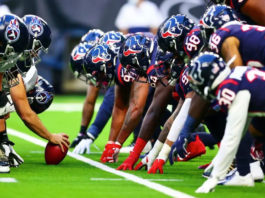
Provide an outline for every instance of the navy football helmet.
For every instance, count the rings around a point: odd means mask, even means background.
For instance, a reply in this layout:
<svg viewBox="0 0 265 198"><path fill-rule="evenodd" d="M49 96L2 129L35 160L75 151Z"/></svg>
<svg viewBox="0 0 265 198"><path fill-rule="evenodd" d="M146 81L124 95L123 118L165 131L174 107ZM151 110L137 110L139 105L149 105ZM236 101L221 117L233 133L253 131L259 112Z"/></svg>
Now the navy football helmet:
<svg viewBox="0 0 265 198"><path fill-rule="evenodd" d="M125 39L125 37L121 32L109 31L110 32L106 32L101 38L99 42L102 43L104 43L110 46L108 47L116 54L118 54L120 48Z"/></svg>
<svg viewBox="0 0 265 198"><path fill-rule="evenodd" d="M47 53L51 42L51 30L46 21L40 17L35 15L26 15L22 18L25 23L27 27L30 34L30 36L28 50L25 50L24 55L25 55L25 59L30 58L32 63L34 65L40 62L39 52L42 51L46 53Z"/></svg>
<svg viewBox="0 0 265 198"><path fill-rule="evenodd" d="M129 70L133 69L139 76L146 76L146 74L147 70L151 63L151 58L154 48L154 41L148 37L143 34L133 34L135 35L130 35L124 42L120 49L119 54L119 59L122 66Z"/></svg>
<svg viewBox="0 0 265 198"><path fill-rule="evenodd" d="M216 54L209 52L204 52L206 53L202 53L191 61L190 66L188 73L188 78L192 89L204 98L208 100L211 100L215 98L214 93L214 91L216 88L227 75L223 75L226 74L224 73L229 74L230 70L229 68L221 57L217 54Z"/></svg>
<svg viewBox="0 0 265 198"><path fill-rule="evenodd" d="M23 51L27 48L29 41L29 34L27 28L25 24L18 16L12 14L8 14L3 16L0 18L0 53L0 72L3 72L10 68L14 66L18 58L21 57Z"/></svg>
<svg viewBox="0 0 265 198"><path fill-rule="evenodd" d="M186 54L185 53L183 49L183 44L185 36L188 34L193 27L194 26L194 22L186 16L185 15L177 14L179 15L174 15L172 16L168 19L163 22L160 26L157 33L159 47L164 51L169 51L181 57L182 57Z"/></svg>
<svg viewBox="0 0 265 198"><path fill-rule="evenodd" d="M81 42L85 42L90 44L91 45L96 45L94 44L98 43L99 39L103 36L104 32L99 29L91 29L93 30L89 30L86 34L82 36L81 41Z"/></svg>
<svg viewBox="0 0 265 198"><path fill-rule="evenodd" d="M87 43L80 43L74 47L71 53L70 58L70 67L72 71L76 78L78 78L83 81L87 81L86 75L84 72L83 64L86 53L94 46Z"/></svg>
<svg viewBox="0 0 265 198"><path fill-rule="evenodd" d="M27 95L28 100L31 108L34 112L38 114L41 113L47 109L51 104L53 100L54 96L54 89L52 85L46 80L40 76L39 75L37 83L34 88L34 89L28 92Z"/></svg>
<svg viewBox="0 0 265 198"><path fill-rule="evenodd" d="M239 19L234 10L230 7L226 5L222 5L218 4L219 5L213 5L208 8L199 22L206 28L214 29L212 30L214 31L219 28L226 23L233 21L239 21Z"/></svg>
<svg viewBox="0 0 265 198"><path fill-rule="evenodd" d="M83 69L84 74L86 77L86 81L90 81L93 85L97 86L101 86L105 87L109 86L111 82L114 77L114 71L116 63L116 60L117 56L110 50L109 45L103 44L97 44L90 49L86 54L84 58Z"/></svg>

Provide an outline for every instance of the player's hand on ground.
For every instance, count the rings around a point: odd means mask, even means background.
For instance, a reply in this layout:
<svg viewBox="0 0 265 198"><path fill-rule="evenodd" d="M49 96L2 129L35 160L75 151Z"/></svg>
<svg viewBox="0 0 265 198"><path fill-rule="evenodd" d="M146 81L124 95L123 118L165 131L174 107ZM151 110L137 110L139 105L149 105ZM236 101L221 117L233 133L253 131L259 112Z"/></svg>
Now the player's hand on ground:
<svg viewBox="0 0 265 198"><path fill-rule="evenodd" d="M93 140L87 136L88 137L84 138L76 145L74 151L73 149L73 153L80 154L85 154L83 153L89 154L90 152L90 147L93 142Z"/></svg>
<svg viewBox="0 0 265 198"><path fill-rule="evenodd" d="M133 167L138 160L139 159L139 155L135 154L135 152L133 151L131 151L129 157L116 169L119 170L133 170Z"/></svg>
<svg viewBox="0 0 265 198"><path fill-rule="evenodd" d="M69 144L70 144L68 135L64 133L60 133L58 134L52 134L52 135L49 141L54 144L58 144L60 147L62 151L63 153L64 151L63 145L67 147L68 148L69 148Z"/></svg>
<svg viewBox="0 0 265 198"><path fill-rule="evenodd" d="M81 133L81 131L73 141L70 146L70 148L75 148L81 141L86 135L87 137L87 134L85 133Z"/></svg>
<svg viewBox="0 0 265 198"><path fill-rule="evenodd" d="M106 145L102 154L101 159L100 157L101 162L106 163L106 162L113 163L118 161L118 157L119 151L121 147L122 146L114 143L112 144L108 144Z"/></svg>
<svg viewBox="0 0 265 198"><path fill-rule="evenodd" d="M145 170L149 170L151 168L152 162L151 163L148 157L148 155L146 155L136 166L134 169L135 170L139 170L143 168L145 168Z"/></svg>
<svg viewBox="0 0 265 198"><path fill-rule="evenodd" d="M215 188L218 183L218 182L217 178L213 177L214 178L210 178L203 183L195 192L198 193L206 193L213 192Z"/></svg>
<svg viewBox="0 0 265 198"><path fill-rule="evenodd" d="M154 173L152 174L155 174L158 170L160 174L163 174L163 167L165 163L166 162L162 159L156 159L153 164L149 171L148 170L148 174Z"/></svg>
<svg viewBox="0 0 265 198"><path fill-rule="evenodd" d="M180 135L177 140L173 145L176 146L176 149L178 157L181 159L185 158L189 153L187 152L187 148L189 141L189 135Z"/></svg>

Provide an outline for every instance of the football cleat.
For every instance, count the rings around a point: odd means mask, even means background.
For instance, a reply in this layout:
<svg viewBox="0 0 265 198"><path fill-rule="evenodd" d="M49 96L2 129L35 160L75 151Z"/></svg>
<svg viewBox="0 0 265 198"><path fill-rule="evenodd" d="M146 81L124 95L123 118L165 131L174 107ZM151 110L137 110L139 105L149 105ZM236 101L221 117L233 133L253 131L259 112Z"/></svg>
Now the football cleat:
<svg viewBox="0 0 265 198"><path fill-rule="evenodd" d="M0 144L0 173L9 173L10 171L10 167L8 158L6 154L5 155L5 150L2 144Z"/></svg>
<svg viewBox="0 0 265 198"><path fill-rule="evenodd" d="M211 163L212 162L202 165L199 166L198 169L203 169L203 170L207 168Z"/></svg>
<svg viewBox="0 0 265 198"><path fill-rule="evenodd" d="M250 172L255 182L262 182L264 178L264 174L262 168L261 170L260 161L256 161L251 163L250 164Z"/></svg>
<svg viewBox="0 0 265 198"><path fill-rule="evenodd" d="M225 180L224 182L220 182L219 184L221 185L232 186L244 186L253 187L254 185L254 180L251 174L250 173L244 176L240 176L237 170L234 174L226 179Z"/></svg>

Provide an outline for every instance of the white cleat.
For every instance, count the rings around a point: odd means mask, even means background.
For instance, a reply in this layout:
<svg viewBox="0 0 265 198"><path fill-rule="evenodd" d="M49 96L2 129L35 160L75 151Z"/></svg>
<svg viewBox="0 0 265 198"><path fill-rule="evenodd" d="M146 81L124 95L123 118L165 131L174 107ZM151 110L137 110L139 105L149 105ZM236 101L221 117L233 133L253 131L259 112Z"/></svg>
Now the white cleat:
<svg viewBox="0 0 265 198"><path fill-rule="evenodd" d="M250 163L250 172L255 182L262 182L264 178L264 174L262 170L260 165L260 161L257 161Z"/></svg>
<svg viewBox="0 0 265 198"><path fill-rule="evenodd" d="M224 183L223 184L223 185L230 186L242 186L253 187L254 185L254 181L252 175L250 173L244 176L240 176L237 170L233 176L228 179L226 179Z"/></svg>

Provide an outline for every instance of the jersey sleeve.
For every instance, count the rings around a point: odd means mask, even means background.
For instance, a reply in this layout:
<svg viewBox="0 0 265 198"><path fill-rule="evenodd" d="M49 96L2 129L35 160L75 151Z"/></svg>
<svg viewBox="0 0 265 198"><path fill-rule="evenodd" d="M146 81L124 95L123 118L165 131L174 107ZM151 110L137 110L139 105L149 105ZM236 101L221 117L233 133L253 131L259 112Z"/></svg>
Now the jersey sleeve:
<svg viewBox="0 0 265 198"><path fill-rule="evenodd" d="M219 54L221 51L222 44L226 38L230 36L231 30L228 28L219 28L216 32L211 35L209 41L209 46L210 50L211 50L216 53Z"/></svg>

